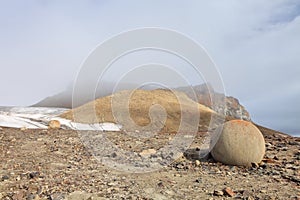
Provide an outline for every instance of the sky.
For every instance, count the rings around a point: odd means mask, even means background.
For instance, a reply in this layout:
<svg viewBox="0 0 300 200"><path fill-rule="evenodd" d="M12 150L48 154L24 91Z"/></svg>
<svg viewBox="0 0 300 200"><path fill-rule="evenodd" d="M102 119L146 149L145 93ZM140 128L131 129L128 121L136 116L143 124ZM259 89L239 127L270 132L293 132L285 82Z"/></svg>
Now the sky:
<svg viewBox="0 0 300 200"><path fill-rule="evenodd" d="M250 113L253 121L271 128L293 134L300 134L300 35L300 1L296 0L228 0L224 1L214 0L190 0L186 1L172 0L161 1L157 0L130 0L126 1L118 0L105 1L101 0L72 1L46 0L11 1L0 0L0 67L1 71L0 88L1 95L0 106L25 106L33 104L46 97L62 91L69 86L76 77L82 63L93 49L102 42L121 32L144 27L158 27L174 30L184 34L196 41L204 47L217 66L223 80L226 94L238 98Z"/></svg>

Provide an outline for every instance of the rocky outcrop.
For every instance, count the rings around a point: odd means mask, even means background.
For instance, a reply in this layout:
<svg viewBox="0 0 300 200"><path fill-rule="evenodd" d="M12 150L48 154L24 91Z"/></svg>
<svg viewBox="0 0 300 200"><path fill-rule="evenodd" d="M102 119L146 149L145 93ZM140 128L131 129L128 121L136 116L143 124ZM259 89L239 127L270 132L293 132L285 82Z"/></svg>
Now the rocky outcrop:
<svg viewBox="0 0 300 200"><path fill-rule="evenodd" d="M195 101L199 102L199 103L211 108L218 113L237 119L245 120L247 121L251 121L250 115L243 105L240 104L239 100L233 97L227 96L223 94L214 91L213 87L209 84L201 84L203 85L192 86L192 88L185 87L181 87L176 89L185 93L191 98Z"/></svg>
<svg viewBox="0 0 300 200"><path fill-rule="evenodd" d="M233 97L227 97L225 98L226 106L224 109L225 115L233 117L237 119L243 119L241 120L251 121L250 115L248 111L246 110L244 106L239 103L239 100Z"/></svg>

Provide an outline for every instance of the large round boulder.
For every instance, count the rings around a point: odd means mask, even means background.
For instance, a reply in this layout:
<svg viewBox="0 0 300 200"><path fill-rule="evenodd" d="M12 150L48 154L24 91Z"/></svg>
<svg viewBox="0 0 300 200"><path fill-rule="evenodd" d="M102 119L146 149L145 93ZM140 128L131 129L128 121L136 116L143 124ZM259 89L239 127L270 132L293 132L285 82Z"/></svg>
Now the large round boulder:
<svg viewBox="0 0 300 200"><path fill-rule="evenodd" d="M260 163L264 156L265 152L265 143L264 138L262 134L258 128L250 122L245 121L241 120L234 120L226 122L223 126L218 127L217 131L221 131L221 135L213 148L211 152L212 155L215 160L229 165L236 165L249 166L253 163Z"/></svg>

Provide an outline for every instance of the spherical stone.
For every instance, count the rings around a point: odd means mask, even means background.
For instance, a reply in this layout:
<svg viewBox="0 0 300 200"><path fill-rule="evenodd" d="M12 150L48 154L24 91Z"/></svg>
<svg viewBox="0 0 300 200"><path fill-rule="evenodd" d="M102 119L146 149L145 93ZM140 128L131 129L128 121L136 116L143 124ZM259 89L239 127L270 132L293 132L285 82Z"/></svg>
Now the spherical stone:
<svg viewBox="0 0 300 200"><path fill-rule="evenodd" d="M52 129L59 129L61 127L61 123L57 120L51 120L49 123L49 128Z"/></svg>
<svg viewBox="0 0 300 200"><path fill-rule="evenodd" d="M230 165L234 165L251 166L251 163L260 163L264 156L265 152L265 143L264 138L262 134L258 128L250 122L245 121L241 120L233 120L226 122L223 126L221 126L215 131L221 131L221 134L217 142L213 148L211 152L214 159L219 162Z"/></svg>

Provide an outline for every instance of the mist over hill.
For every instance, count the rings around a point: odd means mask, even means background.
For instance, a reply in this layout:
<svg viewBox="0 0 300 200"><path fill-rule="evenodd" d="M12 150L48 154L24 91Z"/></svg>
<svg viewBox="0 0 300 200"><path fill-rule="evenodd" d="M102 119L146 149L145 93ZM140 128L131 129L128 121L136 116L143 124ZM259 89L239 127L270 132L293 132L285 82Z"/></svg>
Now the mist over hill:
<svg viewBox="0 0 300 200"><path fill-rule="evenodd" d="M137 88L137 84L131 83L126 83L118 86L118 88L114 89L115 84L111 82L102 82L101 87L101 88L97 87L98 88L95 88L95 94L93 98L89 98L88 95L90 91L84 88L92 88L96 86L93 85L88 83L84 83L86 84L80 86L81 90L76 93L80 93L81 94L76 96L77 98L76 102L72 102L74 88L72 84L65 90L59 93L52 96L47 97L44 99L33 105L31 106L36 107L51 107L68 108L77 107L101 97L107 96L119 91L136 89ZM141 88L142 89L148 90L153 89L158 89L158 87L152 86L146 86Z"/></svg>
<svg viewBox="0 0 300 200"><path fill-rule="evenodd" d="M223 94L214 91L213 87L209 84L200 84L200 85L172 88L175 90L183 92L190 98L195 101L212 109L221 114L233 117L233 118L242 119L250 121L251 120L250 115L243 105L241 105L237 99L233 97L226 96ZM136 89L139 87L133 83L129 83L123 84L114 91L114 84L109 82L104 82L100 88L96 88L94 98L89 98L88 91L83 89L80 91L80 95L75 97L77 97L76 102L72 102L73 94L73 87L69 87L64 91L52 96L48 97L31 106L38 107L54 107L67 108L78 107L84 104L99 98L106 96L111 95L116 92L124 90L131 90ZM149 90L158 89L166 89L153 85L140 87L139 89ZM80 88L88 88L91 86L87 84Z"/></svg>

